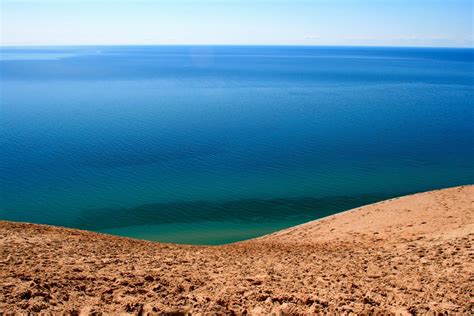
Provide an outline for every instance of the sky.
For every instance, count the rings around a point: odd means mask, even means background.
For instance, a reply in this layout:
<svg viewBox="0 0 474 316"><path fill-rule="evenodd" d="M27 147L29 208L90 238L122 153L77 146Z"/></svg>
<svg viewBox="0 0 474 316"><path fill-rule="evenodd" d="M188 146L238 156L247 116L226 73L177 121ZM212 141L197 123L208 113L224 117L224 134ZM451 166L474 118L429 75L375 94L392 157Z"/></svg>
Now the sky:
<svg viewBox="0 0 474 316"><path fill-rule="evenodd" d="M183 44L200 45L322 45L465 47L474 47L473 23L474 15L474 0L0 0L0 45L6 46L41 45L175 45Z"/></svg>

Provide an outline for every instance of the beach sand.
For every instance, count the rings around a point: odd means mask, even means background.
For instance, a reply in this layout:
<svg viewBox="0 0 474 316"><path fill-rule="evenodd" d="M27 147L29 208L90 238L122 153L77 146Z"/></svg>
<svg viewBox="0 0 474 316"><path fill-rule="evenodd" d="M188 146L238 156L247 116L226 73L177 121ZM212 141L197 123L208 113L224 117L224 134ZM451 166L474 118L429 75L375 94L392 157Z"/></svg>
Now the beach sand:
<svg viewBox="0 0 474 316"><path fill-rule="evenodd" d="M355 209L248 241L220 246L192 246L156 243L43 225L0 221L0 311L4 313L13 312L70 312L74 314L99 312L140 314L149 312L262 314L267 313L284 314L330 312L345 313L386 312L406 314L431 311L473 314L474 274L473 254L474 226L474 186L463 186L393 199Z"/></svg>

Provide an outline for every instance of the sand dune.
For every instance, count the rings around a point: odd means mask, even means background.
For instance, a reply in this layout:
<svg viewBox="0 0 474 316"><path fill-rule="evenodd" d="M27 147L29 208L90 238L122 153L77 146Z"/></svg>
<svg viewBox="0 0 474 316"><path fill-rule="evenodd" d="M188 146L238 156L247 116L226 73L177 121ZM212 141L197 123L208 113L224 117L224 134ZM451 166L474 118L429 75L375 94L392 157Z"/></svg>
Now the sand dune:
<svg viewBox="0 0 474 316"><path fill-rule="evenodd" d="M62 312L81 313L104 312L140 314L150 312L209 313L313 313L320 312L355 313L370 312L421 313L429 311L443 311L473 314L474 272L472 244L474 239L474 186L464 186L413 195L369 205L252 240L224 246L191 246L155 243L50 226L0 221L0 312Z"/></svg>

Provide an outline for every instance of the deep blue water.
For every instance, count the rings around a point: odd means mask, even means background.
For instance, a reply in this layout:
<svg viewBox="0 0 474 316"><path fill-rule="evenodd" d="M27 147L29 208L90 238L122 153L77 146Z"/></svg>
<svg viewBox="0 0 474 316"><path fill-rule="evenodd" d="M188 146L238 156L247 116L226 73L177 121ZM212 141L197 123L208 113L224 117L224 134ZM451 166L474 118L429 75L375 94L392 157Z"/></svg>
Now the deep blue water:
<svg viewBox="0 0 474 316"><path fill-rule="evenodd" d="M217 244L249 238L357 206L404 194L474 182L474 49L307 47L274 47L100 46L84 47L2 48L0 62L1 104L1 190L0 219L53 224L161 241Z"/></svg>

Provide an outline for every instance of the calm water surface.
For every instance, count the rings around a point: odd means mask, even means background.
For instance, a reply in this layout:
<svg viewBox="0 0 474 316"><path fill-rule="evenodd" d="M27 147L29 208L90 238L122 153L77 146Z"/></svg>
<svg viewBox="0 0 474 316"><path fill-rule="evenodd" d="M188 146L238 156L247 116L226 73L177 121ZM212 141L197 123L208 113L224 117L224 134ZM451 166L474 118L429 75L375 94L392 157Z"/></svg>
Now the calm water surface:
<svg viewBox="0 0 474 316"><path fill-rule="evenodd" d="M474 182L474 49L362 48L326 47L174 47L104 46L94 47L2 48L0 62L1 106L0 219L52 224L153 240L201 244L219 244L253 237L357 206L404 194Z"/></svg>

